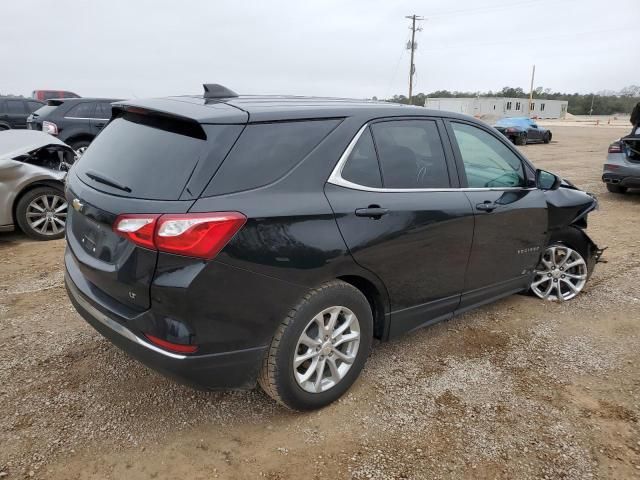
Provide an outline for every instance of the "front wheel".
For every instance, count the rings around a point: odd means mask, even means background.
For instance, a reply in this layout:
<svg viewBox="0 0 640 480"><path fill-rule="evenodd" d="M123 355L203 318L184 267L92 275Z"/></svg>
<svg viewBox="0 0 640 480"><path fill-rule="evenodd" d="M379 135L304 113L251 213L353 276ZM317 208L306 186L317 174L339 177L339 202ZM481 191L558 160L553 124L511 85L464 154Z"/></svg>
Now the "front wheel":
<svg viewBox="0 0 640 480"><path fill-rule="evenodd" d="M535 272L534 278L530 288L535 295L542 299L555 301L559 300L564 301L573 299L582 291L590 275L589 267L582 253L562 243L556 242L547 247Z"/></svg>
<svg viewBox="0 0 640 480"><path fill-rule="evenodd" d="M544 134L543 141L545 144L549 144L551 140L551 134L548 132L547 132Z"/></svg>
<svg viewBox="0 0 640 480"><path fill-rule="evenodd" d="M371 347L373 327L373 318L371 308L365 296L350 284L337 280L323 285L307 294L278 327L262 366L259 382L264 391L281 404L293 410L311 410L321 408L340 398L356 380L365 364Z"/></svg>
<svg viewBox="0 0 640 480"><path fill-rule="evenodd" d="M65 229L68 205L62 191L53 187L39 187L29 191L21 197L16 206L16 219L18 224L24 233L30 237L39 240L50 240L63 238Z"/></svg>

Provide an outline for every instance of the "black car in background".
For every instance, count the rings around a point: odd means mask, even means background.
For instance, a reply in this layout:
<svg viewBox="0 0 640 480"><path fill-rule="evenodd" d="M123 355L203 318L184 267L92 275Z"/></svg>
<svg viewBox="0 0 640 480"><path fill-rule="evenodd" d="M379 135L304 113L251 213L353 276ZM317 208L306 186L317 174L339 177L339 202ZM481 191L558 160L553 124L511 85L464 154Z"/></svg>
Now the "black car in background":
<svg viewBox="0 0 640 480"><path fill-rule="evenodd" d="M532 142L541 142L547 144L551 142L552 138L552 134L550 130L540 126L532 119L525 117L508 117L498 121L494 126L497 130L508 138L517 145L525 145Z"/></svg>
<svg viewBox="0 0 640 480"><path fill-rule="evenodd" d="M91 142L108 122L111 117L111 103L117 99L99 98L74 98L72 99L54 99L48 100L46 105L34 112L27 120L27 129L40 130L55 136L73 148L81 156Z"/></svg>
<svg viewBox="0 0 640 480"><path fill-rule="evenodd" d="M98 331L145 364L179 380L206 388L251 388L258 382L270 396L290 408L304 410L319 408L339 398L355 382L369 354L373 338L387 340L514 293L529 290L543 299L571 300L583 289L601 252L585 233L587 215L598 205L593 197L550 173L537 169L502 135L484 123L464 115L382 102L298 97L238 96L222 86L206 85L205 95L116 102L113 119L67 176L68 205L65 281L70 299L82 316Z"/></svg>
<svg viewBox="0 0 640 480"><path fill-rule="evenodd" d="M8 96L0 96L0 130L17 129L23 129L27 128L27 117L44 105L44 103L34 99L28 98Z"/></svg>

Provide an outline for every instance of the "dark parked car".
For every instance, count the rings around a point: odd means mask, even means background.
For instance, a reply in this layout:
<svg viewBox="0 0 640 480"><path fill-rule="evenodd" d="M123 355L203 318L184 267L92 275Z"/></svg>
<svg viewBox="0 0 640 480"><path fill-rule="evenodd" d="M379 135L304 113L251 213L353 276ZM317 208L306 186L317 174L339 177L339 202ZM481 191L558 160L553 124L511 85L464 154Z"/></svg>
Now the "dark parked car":
<svg viewBox="0 0 640 480"><path fill-rule="evenodd" d="M358 377L375 338L385 340L451 317L488 302L529 289L542 298L568 300L581 292L601 252L584 232L587 214L597 206L595 198L548 172L538 170L497 131L471 117L423 108L365 101L295 97L237 96L222 86L207 85L205 95L129 101L114 105L114 118L70 172L67 182L67 201L72 207L67 222L66 283L71 302L85 319L111 341L147 365L177 379L204 388L252 388L257 381L270 396L292 409L319 409L340 397Z"/></svg>
<svg viewBox="0 0 640 480"><path fill-rule="evenodd" d="M32 93L32 98L37 99L41 101L45 101L51 99L74 98L80 98L80 95L73 92L61 90L34 90Z"/></svg>
<svg viewBox="0 0 640 480"><path fill-rule="evenodd" d="M111 117L111 103L117 99L95 98L80 98L74 99L48 100L46 105L33 113L27 120L28 129L40 130L55 136L72 147L81 156L91 142L108 122Z"/></svg>
<svg viewBox="0 0 640 480"><path fill-rule="evenodd" d="M23 129L27 128L27 117L44 105L44 103L36 100L20 97L4 96L0 96L0 131L12 129Z"/></svg>
<svg viewBox="0 0 640 480"><path fill-rule="evenodd" d="M517 145L526 145L527 143L536 142L550 143L553 134L548 129L541 127L532 119L524 117L515 117L513 118L505 118L497 122L494 127L506 136Z"/></svg>

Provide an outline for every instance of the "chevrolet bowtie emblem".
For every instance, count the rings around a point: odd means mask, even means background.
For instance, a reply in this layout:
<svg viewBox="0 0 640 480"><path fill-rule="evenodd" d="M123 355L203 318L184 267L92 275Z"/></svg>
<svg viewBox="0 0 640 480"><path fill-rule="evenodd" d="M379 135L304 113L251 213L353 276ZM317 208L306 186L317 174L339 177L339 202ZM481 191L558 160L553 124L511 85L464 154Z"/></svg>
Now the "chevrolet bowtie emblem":
<svg viewBox="0 0 640 480"><path fill-rule="evenodd" d="M84 206L84 204L80 202L81 201L77 198L74 198L72 202L72 205L75 210L79 212L81 212Z"/></svg>

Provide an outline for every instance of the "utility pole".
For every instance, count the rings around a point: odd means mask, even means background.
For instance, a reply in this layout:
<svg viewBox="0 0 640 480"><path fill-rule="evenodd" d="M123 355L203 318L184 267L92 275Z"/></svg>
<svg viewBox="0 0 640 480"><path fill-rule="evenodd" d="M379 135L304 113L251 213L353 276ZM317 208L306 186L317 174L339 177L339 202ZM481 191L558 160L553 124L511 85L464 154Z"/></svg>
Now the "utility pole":
<svg viewBox="0 0 640 480"><path fill-rule="evenodd" d="M417 47L415 40L415 33L422 30L420 27L416 28L416 22L424 20L424 18L413 14L414 15L404 17L408 19L411 19L412 23L410 28L412 32L411 41L407 45L407 49L410 50L410 58L409 81L409 96L408 98L409 104L412 104L413 86L413 77L415 73L414 54Z"/></svg>
<svg viewBox="0 0 640 480"><path fill-rule="evenodd" d="M589 116L592 116L594 102L595 94L592 94L592 98L591 105L589 113Z"/></svg>
<svg viewBox="0 0 640 480"><path fill-rule="evenodd" d="M535 65L533 65L532 71L530 88L529 103L529 117L532 117L531 113L532 108L531 108L533 96L533 89L535 73Z"/></svg>

